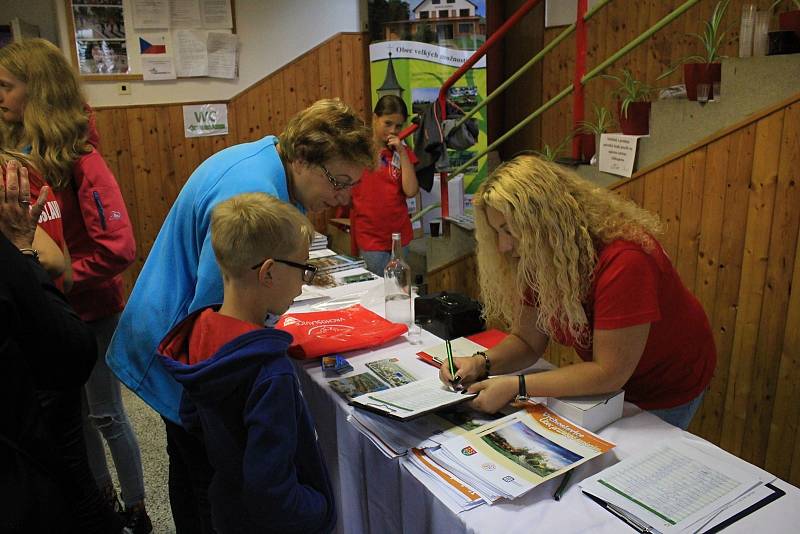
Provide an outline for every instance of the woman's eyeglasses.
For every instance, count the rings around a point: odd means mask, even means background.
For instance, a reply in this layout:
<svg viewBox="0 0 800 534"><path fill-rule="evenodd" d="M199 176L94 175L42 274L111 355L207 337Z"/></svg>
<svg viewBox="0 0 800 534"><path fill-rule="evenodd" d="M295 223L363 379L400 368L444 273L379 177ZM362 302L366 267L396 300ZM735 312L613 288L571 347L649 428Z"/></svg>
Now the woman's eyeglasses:
<svg viewBox="0 0 800 534"><path fill-rule="evenodd" d="M333 174L330 173L324 165L320 164L319 166L323 171L326 177L332 185L334 190L338 191L350 188L356 185L348 181L346 182L336 178ZM347 176L348 180L351 179Z"/></svg>
<svg viewBox="0 0 800 534"><path fill-rule="evenodd" d="M273 258L273 261L277 262L299 269L303 271L302 276L303 282L310 285L313 281L317 272L317 267L312 265L299 263L287 260ZM252 270L260 269L266 259L250 268Z"/></svg>

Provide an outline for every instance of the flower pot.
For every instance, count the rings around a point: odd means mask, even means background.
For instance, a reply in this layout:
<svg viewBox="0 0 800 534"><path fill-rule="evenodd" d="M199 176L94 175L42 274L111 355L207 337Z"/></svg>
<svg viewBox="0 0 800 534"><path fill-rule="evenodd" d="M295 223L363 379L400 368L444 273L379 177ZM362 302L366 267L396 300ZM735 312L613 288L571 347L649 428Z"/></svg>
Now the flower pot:
<svg viewBox="0 0 800 534"><path fill-rule="evenodd" d="M697 85L701 83L706 84L710 92L713 88L713 83L721 83L721 63L688 63L683 65L684 71L684 81L686 88L687 98L692 101L697 101Z"/></svg>
<svg viewBox="0 0 800 534"><path fill-rule="evenodd" d="M800 34L800 10L794 10L785 12L779 14L779 29L786 31L793 31L798 34Z"/></svg>
<svg viewBox="0 0 800 534"><path fill-rule="evenodd" d="M630 103L627 109L627 117L622 113L621 106L621 102L617 101L617 107L618 119L623 134L630 135L649 135L649 121L651 102L634 102Z"/></svg>
<svg viewBox="0 0 800 534"><path fill-rule="evenodd" d="M595 135L590 133L586 133L584 134L580 134L580 146L581 150L580 157L581 161L586 162L590 162L592 158L596 152Z"/></svg>

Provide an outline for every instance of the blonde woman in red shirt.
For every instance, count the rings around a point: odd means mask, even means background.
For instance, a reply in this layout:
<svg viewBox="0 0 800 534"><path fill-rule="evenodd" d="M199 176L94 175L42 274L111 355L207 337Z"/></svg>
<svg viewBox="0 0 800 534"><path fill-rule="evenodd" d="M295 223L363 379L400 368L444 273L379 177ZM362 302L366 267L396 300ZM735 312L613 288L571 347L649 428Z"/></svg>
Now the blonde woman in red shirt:
<svg viewBox="0 0 800 534"><path fill-rule="evenodd" d="M713 375L717 356L708 320L698 300L688 291L656 237L661 227L657 217L608 190L595 186L562 167L527 154L501 165L480 187L475 197L479 279L486 317L510 327L511 335L494 348L467 358L456 358L457 381L478 395L472 404L482 411L495 412L519 395L553 397L604 394L624 388L627 400L686 430ZM513 374L540 359L550 340L574 348L583 362L536 374ZM444 365L439 375L444 382L453 380Z"/></svg>

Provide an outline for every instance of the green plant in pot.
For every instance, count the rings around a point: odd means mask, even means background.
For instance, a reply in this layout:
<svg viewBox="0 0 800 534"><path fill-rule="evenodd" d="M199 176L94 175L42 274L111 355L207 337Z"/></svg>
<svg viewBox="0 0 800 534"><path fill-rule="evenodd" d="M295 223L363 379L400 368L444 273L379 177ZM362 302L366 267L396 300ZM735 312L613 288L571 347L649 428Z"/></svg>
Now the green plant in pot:
<svg viewBox="0 0 800 534"><path fill-rule="evenodd" d="M702 32L692 34L701 44L704 50L703 54L684 57L679 62L657 78L658 81L672 74L679 66L683 64L684 80L688 99L694 101L698 100L698 85L703 83L707 93L712 90L715 83L721 83L721 67L719 51L728 29L722 29L722 22L730 0L720 0L715 6L710 19L704 22Z"/></svg>
<svg viewBox="0 0 800 534"><path fill-rule="evenodd" d="M647 135L649 131L649 120L651 103L650 98L655 88L635 78L628 68L622 70L621 76L603 75L604 78L615 81L618 85L612 94L617 99L618 115L618 121L623 134L630 135Z"/></svg>
<svg viewBox="0 0 800 534"><path fill-rule="evenodd" d="M584 136L582 140L582 159L587 162L593 157L599 144L600 135L606 132L613 127L614 121L611 113L607 108L593 104L594 116L594 121L581 121L579 124L578 133Z"/></svg>
<svg viewBox="0 0 800 534"><path fill-rule="evenodd" d="M534 151L535 154L546 161L555 162L558 157L564 150L573 137L573 133L569 133L556 147L552 147L548 144L544 144L541 150Z"/></svg>

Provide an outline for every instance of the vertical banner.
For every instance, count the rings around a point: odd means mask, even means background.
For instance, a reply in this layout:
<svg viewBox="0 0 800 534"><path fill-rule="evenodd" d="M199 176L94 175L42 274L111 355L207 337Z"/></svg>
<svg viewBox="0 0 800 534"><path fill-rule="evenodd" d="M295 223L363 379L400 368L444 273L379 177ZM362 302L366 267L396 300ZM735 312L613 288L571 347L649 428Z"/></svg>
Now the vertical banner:
<svg viewBox="0 0 800 534"><path fill-rule="evenodd" d="M412 116L421 112L424 107L437 99L440 89L444 83L475 51L461 50L421 42L397 40L370 44L371 95L373 106L383 94L395 94L404 99ZM486 61L483 57L474 67L465 73L448 92L449 102L466 113L470 111L480 102L486 98ZM482 109L473 118L477 120L479 131L477 143L467 150L448 150L451 168L455 169L487 147L487 128L486 109ZM474 162L465 172L463 178L464 192L471 196L487 175L486 156Z"/></svg>

